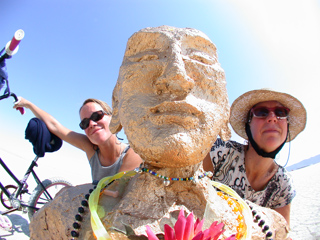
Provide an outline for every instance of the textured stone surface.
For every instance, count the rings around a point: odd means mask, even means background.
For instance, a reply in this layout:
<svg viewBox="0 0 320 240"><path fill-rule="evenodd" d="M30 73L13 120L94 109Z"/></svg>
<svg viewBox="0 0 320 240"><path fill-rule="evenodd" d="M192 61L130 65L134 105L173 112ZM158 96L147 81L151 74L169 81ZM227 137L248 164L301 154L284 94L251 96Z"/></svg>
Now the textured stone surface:
<svg viewBox="0 0 320 240"><path fill-rule="evenodd" d="M81 201L85 199L85 196L88 192L91 187L92 189L92 184L85 184L74 187L67 188L60 193L51 203L46 205L37 212L33 217L30 222L29 228L30 230L30 239L45 240L54 240L58 239L69 240L71 237L70 233L73 228L73 224L75 221L75 216L78 212L78 209L81 205ZM90 215L89 210L90 209L86 208L86 212L87 213L83 214L84 220L81 226L90 230Z"/></svg>
<svg viewBox="0 0 320 240"><path fill-rule="evenodd" d="M265 233L262 232L262 228L258 225L261 220L265 221L265 225L269 226L272 233L272 239L279 239L277 240L286 239L290 239L289 236L289 229L287 225L286 221L282 216L282 215L275 211L268 208L261 207L255 204L251 203L250 204L257 213L255 214L260 216L262 218L258 221L254 221L252 227L253 234L252 235L252 239L255 240L261 239L265 239L266 234L268 231Z"/></svg>
<svg viewBox="0 0 320 240"><path fill-rule="evenodd" d="M195 187L186 183L181 184L173 184L169 187L164 187L160 182L150 179L154 176L143 174L139 178L135 177L126 188L121 189L119 198L114 198L103 196L100 200L100 205L104 207L108 214L102 219L106 227L113 225L123 230L123 225L118 223L120 218L122 222L129 224L135 229L137 234L142 234L145 230L144 225L147 224L156 232L161 232L165 223L170 224L169 216L177 216L177 212L182 207L188 212L193 211L196 216L202 218L206 205L204 193L201 189L208 189L207 181L201 182ZM58 239L67 240L71 238L70 232L73 229L72 224L75 222L74 217L79 211L77 210L88 191L92 187L91 183L68 188L64 191L49 204L40 209L34 216L30 224L30 239L41 240L45 239L52 240ZM282 240L287 238L286 222L282 216L276 212L272 210L258 206L252 203L253 207L272 230L274 239ZM82 215L83 217L79 239L94 240L91 228L90 219L90 213L86 207L86 212ZM224 215L225 219L221 218L225 223L232 222L228 215L223 214L229 210L225 206L226 203L217 198L207 191L205 191L206 195L211 196L214 203L211 207L214 209L216 215ZM252 227L252 239L265 239L265 235L261 230L257 223L253 223ZM112 239L128 239L121 234L111 233ZM114 212L108 210L114 208ZM189 199L191 195L193 199Z"/></svg>
<svg viewBox="0 0 320 240"><path fill-rule="evenodd" d="M145 225L148 225L154 229L154 231L159 233L163 231L163 223L164 218L168 218L168 213L174 209L179 209L182 205L186 210L186 212L193 212L196 217L202 219L205 212L208 199L215 199L213 208L216 213L220 212L222 217L218 220L228 223L230 217L234 219L237 217L232 211L228 205L221 205L226 202L218 197L213 189L210 185L210 179L204 178L196 184L189 182L173 182L168 186L164 186L162 180L150 174L145 173L137 176L129 182L128 188L124 192L119 198L119 202L114 207L110 209L105 208L107 215L103 220L104 224L108 226L114 226L120 229L124 230L123 223L131 226L138 235L145 234ZM101 197L100 201L100 205L105 206L107 202L110 202L110 197ZM226 226L229 233L235 232L234 225ZM176 174L182 173L176 170ZM210 194L209 190L213 191Z"/></svg>

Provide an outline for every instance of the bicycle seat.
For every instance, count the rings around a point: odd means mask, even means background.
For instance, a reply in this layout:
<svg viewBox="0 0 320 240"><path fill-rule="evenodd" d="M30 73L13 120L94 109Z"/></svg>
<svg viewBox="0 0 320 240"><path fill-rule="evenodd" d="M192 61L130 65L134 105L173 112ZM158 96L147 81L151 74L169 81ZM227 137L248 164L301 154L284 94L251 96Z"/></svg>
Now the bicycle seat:
<svg viewBox="0 0 320 240"><path fill-rule="evenodd" d="M43 157L45 154L45 152L53 152L58 150L61 148L63 141L58 137L50 132L47 127L43 121L37 118L32 118L29 122L25 131L25 139L28 139L32 144L34 153L39 157Z"/></svg>

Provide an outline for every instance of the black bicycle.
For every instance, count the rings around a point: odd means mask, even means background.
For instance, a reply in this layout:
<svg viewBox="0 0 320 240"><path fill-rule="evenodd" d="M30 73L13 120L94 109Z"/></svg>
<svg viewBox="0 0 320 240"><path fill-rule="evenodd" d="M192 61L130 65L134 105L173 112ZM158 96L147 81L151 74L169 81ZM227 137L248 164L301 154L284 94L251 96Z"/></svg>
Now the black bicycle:
<svg viewBox="0 0 320 240"><path fill-rule="evenodd" d="M0 180L0 187L1 191L0 195L2 204L7 210L0 215L4 215L17 210L27 212L30 220L34 213L47 203L51 201L61 189L67 186L73 186L70 182L60 178L40 180L33 168L38 166L37 162L41 156L37 155L33 160L23 176L22 180L19 180L8 167L0 157L0 164L15 182L17 184L12 184L4 186ZM17 52L18 45L24 36L23 30L18 30L12 39L0 53L0 91L3 87L5 89L3 93L0 97L1 100L11 97L13 97L16 103L18 100L17 95L11 92L9 87L8 76L5 67L5 60L11 58L11 56ZM27 180L28 180L31 173L37 185L33 192L30 194L28 188ZM29 195L29 199L25 201L23 196ZM22 108L17 109L23 114L25 110ZM53 151L59 150L57 148Z"/></svg>

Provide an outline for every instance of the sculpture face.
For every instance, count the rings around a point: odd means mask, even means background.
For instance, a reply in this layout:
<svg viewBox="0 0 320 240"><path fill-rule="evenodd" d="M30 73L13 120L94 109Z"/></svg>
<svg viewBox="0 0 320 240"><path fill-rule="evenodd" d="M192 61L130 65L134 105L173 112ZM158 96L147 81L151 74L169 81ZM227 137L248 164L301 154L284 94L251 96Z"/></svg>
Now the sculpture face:
<svg viewBox="0 0 320 240"><path fill-rule="evenodd" d="M202 33L194 29L182 29L163 26L158 28L147 28L136 33L129 39L123 62L120 71L118 81L113 94L113 115L110 127L111 131L115 132L120 130L122 125L132 148L149 164L160 167L181 167L195 164L203 160L218 135L225 139L229 137L230 132L227 124L229 116L229 109L224 72L218 63L215 45Z"/></svg>

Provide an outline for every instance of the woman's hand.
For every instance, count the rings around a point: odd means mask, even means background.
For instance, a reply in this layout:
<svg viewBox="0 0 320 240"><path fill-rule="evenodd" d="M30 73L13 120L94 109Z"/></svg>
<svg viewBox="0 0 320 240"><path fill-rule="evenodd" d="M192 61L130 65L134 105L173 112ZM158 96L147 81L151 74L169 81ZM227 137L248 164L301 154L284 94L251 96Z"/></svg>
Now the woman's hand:
<svg viewBox="0 0 320 240"><path fill-rule="evenodd" d="M28 106L30 102L27 100L19 96L18 99L18 101L14 103L13 109L14 108L16 109L20 107L21 108L26 107L24 108L28 108Z"/></svg>
<svg viewBox="0 0 320 240"><path fill-rule="evenodd" d="M24 107L28 108L27 103L28 101L22 98L23 97L18 97L18 101L15 102L13 108L17 110L19 110L22 115L25 113Z"/></svg>

